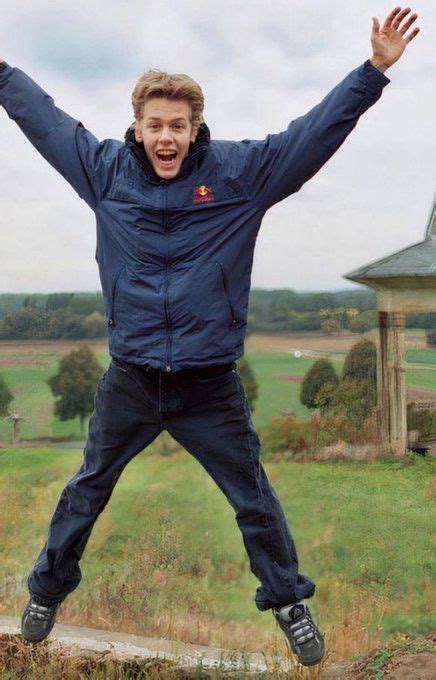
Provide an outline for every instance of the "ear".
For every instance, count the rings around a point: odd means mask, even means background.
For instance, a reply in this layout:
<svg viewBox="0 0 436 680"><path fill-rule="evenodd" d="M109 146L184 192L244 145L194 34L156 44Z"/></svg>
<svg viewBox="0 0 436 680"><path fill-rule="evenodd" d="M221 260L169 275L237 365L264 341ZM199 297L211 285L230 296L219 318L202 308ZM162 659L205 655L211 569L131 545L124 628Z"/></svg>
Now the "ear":
<svg viewBox="0 0 436 680"><path fill-rule="evenodd" d="M143 138L140 123L137 121L135 121L135 127L134 132L135 138L137 142L142 142L143 140Z"/></svg>
<svg viewBox="0 0 436 680"><path fill-rule="evenodd" d="M190 142L193 143L195 142L199 129L199 126L194 127L193 125L191 133Z"/></svg>

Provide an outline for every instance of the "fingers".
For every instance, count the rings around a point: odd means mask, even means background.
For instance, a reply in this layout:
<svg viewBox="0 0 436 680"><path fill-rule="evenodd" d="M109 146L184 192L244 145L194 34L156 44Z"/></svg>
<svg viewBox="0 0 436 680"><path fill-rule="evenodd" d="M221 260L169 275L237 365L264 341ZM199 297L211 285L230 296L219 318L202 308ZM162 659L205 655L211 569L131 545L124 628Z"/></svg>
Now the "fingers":
<svg viewBox="0 0 436 680"><path fill-rule="evenodd" d="M373 35L378 35L379 29L380 29L380 25L378 20L375 16L371 19L373 20L372 31Z"/></svg>
<svg viewBox="0 0 436 680"><path fill-rule="evenodd" d="M415 13L411 15L411 16L401 29L398 31L403 35L404 35L408 29L416 19L419 16Z"/></svg>
<svg viewBox="0 0 436 680"><path fill-rule="evenodd" d="M405 42L408 43L416 37L420 30L418 26L417 28L415 28L409 36L405 37Z"/></svg>
<svg viewBox="0 0 436 680"><path fill-rule="evenodd" d="M400 12L401 8L402 7L395 7L389 14L386 19L383 25L382 30L390 28L393 21L398 12Z"/></svg>
<svg viewBox="0 0 436 680"><path fill-rule="evenodd" d="M393 20L392 24L392 28L397 29L402 21L410 11L411 7L406 7L406 8L401 11L401 12L397 14L396 18Z"/></svg>
<svg viewBox="0 0 436 680"><path fill-rule="evenodd" d="M397 6L390 12L385 21L381 31L389 29L397 30L403 20L411 10L409 6L401 10L401 7ZM406 32L417 18L419 14L413 13L398 32L403 35L406 43L410 42L418 34L420 30L417 26L408 36L404 36Z"/></svg>

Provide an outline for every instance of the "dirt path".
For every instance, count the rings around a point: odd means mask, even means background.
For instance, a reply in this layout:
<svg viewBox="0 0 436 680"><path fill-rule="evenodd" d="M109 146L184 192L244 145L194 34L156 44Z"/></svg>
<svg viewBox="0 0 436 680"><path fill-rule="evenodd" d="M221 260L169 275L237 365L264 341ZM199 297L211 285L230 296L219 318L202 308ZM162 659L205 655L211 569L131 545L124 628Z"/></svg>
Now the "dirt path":
<svg viewBox="0 0 436 680"><path fill-rule="evenodd" d="M375 649L353 661L329 661L327 652L327 659L319 666L307 670L300 666L290 657L267 656L259 653L248 653L135 635L89 628L56 624L48 639L37 645L26 643L21 636L19 618L0 615L0 674L4 669L13 670L15 661L20 664L26 663L26 655L31 654L33 664L37 663L39 656L42 665L58 660L65 667L65 661L79 663L82 671L93 670L99 665L107 669L110 663L130 671L149 669L156 669L158 674L151 673L150 677L166 678L168 668L168 678L184 678L197 677L199 668L214 674L206 677L223 678L259 677L258 674L268 672L263 677L271 679L288 678L296 680L365 680L375 677L374 672L377 668L387 680L432 680L436 675L435 634L429 634L418 639L405 637L401 645L394 642L382 648ZM174 669L181 672L180 676L174 674Z"/></svg>
<svg viewBox="0 0 436 680"><path fill-rule="evenodd" d="M133 658L140 659L153 659L157 657L176 661L179 668L195 669L201 661L203 668L213 669L219 667L223 670L234 670L265 671L271 669L289 672L293 667L286 659L278 657L266 657L262 654L250 653L241 653L234 650L228 650L147 637L129 634L67 625L56 624L47 641L53 654L60 651L65 647L69 648L71 655L108 654L109 652L121 659ZM0 634L16 635L20 633L20 623L17 617L0 616Z"/></svg>

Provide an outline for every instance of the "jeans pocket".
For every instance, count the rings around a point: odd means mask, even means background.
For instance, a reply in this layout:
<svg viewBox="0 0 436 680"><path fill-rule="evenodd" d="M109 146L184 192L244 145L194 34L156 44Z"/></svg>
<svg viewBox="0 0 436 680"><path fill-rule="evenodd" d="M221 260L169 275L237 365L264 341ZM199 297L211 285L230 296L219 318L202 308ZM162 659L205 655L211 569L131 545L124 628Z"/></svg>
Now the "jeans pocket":
<svg viewBox="0 0 436 680"><path fill-rule="evenodd" d="M129 363L114 357L112 357L112 364L126 374L129 374L133 367L133 364L129 364Z"/></svg>

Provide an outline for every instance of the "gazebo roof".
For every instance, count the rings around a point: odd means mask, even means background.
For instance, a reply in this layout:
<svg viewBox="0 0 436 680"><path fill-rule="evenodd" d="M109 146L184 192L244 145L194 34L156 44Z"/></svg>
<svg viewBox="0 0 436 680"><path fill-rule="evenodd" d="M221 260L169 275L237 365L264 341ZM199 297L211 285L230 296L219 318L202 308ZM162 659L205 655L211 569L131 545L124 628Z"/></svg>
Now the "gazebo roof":
<svg viewBox="0 0 436 680"><path fill-rule="evenodd" d="M412 277L436 277L436 194L435 196L426 229L425 240L412 245L383 258L372 262L343 276L347 279L362 282L377 279Z"/></svg>

